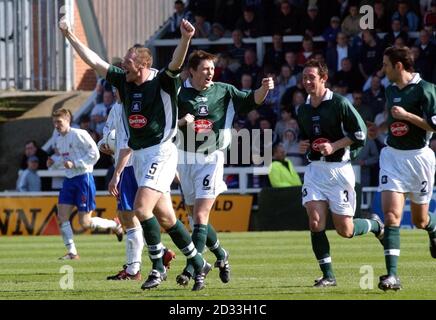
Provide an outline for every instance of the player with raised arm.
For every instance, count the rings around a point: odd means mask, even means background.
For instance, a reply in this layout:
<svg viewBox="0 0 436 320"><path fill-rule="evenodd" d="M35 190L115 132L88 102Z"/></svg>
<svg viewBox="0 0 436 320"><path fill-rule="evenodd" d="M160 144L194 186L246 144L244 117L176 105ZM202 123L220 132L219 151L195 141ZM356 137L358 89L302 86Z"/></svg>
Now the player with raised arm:
<svg viewBox="0 0 436 320"><path fill-rule="evenodd" d="M177 95L181 85L180 73L190 41L196 29L187 21L183 20L180 27L181 33L181 38L174 52L173 57L169 65L152 80L148 81L152 64L152 56L149 49L132 47L127 52L123 60L122 69L109 64L103 60L95 53L80 42L63 16L60 22L60 27L63 33L84 61L101 76L118 89L124 108L129 135L129 146L133 151L133 165L136 178L139 187L135 198L134 211L142 226L153 267L147 279L140 288L149 289L159 286L167 277L165 268L163 264L163 246L161 242L160 225L164 228L177 246L194 266L195 272L195 283L193 290L197 291L204 288L204 280L211 267L196 249L187 230L181 222L176 218L170 195L170 187L175 175L177 163L177 150L172 141L176 133L177 113Z"/></svg>
<svg viewBox="0 0 436 320"><path fill-rule="evenodd" d="M180 92L178 105L181 118L178 123L184 140L178 142L179 154L179 164L177 169L188 213L192 215L194 223L192 237L194 243L198 251L202 252L206 245L215 255L217 259L214 266L220 269L219 275L222 282L227 283L230 279L229 253L221 247L216 231L209 222L209 215L218 195L228 189L223 179L224 163L224 152L230 145L233 119L236 112L247 112L259 105L265 100L269 90L275 88L272 78L263 78L261 87L251 93L240 91L231 85L212 81L214 75L216 56L201 50L196 50L188 57L188 69L190 76L185 82ZM189 263L176 280L181 285L187 285L193 274L193 268Z"/></svg>

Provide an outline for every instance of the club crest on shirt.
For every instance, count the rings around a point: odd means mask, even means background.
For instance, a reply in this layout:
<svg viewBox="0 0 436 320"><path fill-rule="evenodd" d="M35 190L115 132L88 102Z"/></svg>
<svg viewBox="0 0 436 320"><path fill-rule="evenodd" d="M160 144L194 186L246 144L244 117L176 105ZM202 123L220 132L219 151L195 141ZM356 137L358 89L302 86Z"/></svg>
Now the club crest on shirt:
<svg viewBox="0 0 436 320"><path fill-rule="evenodd" d="M201 116L208 116L209 114L208 106L206 105L200 105L198 108L198 115Z"/></svg>
<svg viewBox="0 0 436 320"><path fill-rule="evenodd" d="M313 131L314 135L321 135L321 129L320 124L313 124Z"/></svg>
<svg viewBox="0 0 436 320"><path fill-rule="evenodd" d="M391 132L393 136L398 137L400 137L406 135L409 131L409 127L407 124L400 122L395 122L391 124L390 129Z"/></svg>
<svg viewBox="0 0 436 320"><path fill-rule="evenodd" d="M132 112L140 112L142 109L142 103L139 101L133 101L131 109Z"/></svg>

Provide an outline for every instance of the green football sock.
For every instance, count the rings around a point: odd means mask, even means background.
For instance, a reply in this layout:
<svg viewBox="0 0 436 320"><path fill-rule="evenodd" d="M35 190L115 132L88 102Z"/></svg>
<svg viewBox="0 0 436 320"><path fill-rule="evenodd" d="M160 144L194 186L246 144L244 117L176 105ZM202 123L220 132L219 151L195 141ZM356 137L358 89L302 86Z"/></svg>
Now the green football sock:
<svg viewBox="0 0 436 320"><path fill-rule="evenodd" d="M430 239L432 239L436 237L436 215L432 214L429 214L429 223L425 229L428 233L430 237Z"/></svg>
<svg viewBox="0 0 436 320"><path fill-rule="evenodd" d="M366 234L370 232L374 233L376 234L380 232L380 226L375 220L367 219L362 219L356 218L358 219L353 219L354 227L353 236L357 236Z"/></svg>
<svg viewBox="0 0 436 320"><path fill-rule="evenodd" d="M320 232L311 232L312 247L316 257L319 263L321 271L323 272L323 278L335 278L333 271L331 259L330 254L330 248L328 239L324 230Z"/></svg>
<svg viewBox="0 0 436 320"><path fill-rule="evenodd" d="M193 269L198 272L202 269L204 264L204 260L201 254L197 250L194 245L188 232L182 223L178 219L176 223L173 227L169 228L171 229L166 230L169 235L176 246L181 250L183 254L187 257L188 263L193 265Z"/></svg>
<svg viewBox="0 0 436 320"><path fill-rule="evenodd" d="M207 239L206 244L210 251L216 256L217 260L223 260L225 257L225 251L221 246L216 232L213 226L209 223L208 226Z"/></svg>
<svg viewBox="0 0 436 320"><path fill-rule="evenodd" d="M388 275L397 276L397 271L398 259L400 255L400 228L391 226L389 227L385 227L384 244L384 250L386 266Z"/></svg>
<svg viewBox="0 0 436 320"><path fill-rule="evenodd" d="M162 260L163 252L163 246L161 242L161 237L160 226L156 218L152 217L151 219L140 222L142 227L145 240L147 244L149 256L152 263L152 268L160 272L165 272L165 268L163 264L163 258Z"/></svg>

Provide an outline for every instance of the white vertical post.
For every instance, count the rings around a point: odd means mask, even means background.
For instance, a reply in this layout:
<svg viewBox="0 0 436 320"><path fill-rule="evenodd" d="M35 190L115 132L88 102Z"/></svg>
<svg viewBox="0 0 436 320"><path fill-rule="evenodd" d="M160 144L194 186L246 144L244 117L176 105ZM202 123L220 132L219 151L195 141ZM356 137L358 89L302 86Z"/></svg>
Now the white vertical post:
<svg viewBox="0 0 436 320"><path fill-rule="evenodd" d="M65 64L66 86L66 91L70 91L74 89L74 63L72 47L68 40L65 39ZM74 0L65 0L65 4L66 14L68 19L71 23L71 24L74 29Z"/></svg>

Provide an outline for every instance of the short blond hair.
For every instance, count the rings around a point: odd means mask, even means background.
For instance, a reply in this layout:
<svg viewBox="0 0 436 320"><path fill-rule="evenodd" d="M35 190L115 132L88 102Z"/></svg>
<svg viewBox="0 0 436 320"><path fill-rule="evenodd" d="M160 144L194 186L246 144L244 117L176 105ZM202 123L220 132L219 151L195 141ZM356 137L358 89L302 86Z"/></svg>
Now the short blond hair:
<svg viewBox="0 0 436 320"><path fill-rule="evenodd" d="M73 117L71 112L70 110L65 108L63 108L53 111L52 116L54 118L64 118L69 119L70 124L71 122Z"/></svg>
<svg viewBox="0 0 436 320"><path fill-rule="evenodd" d="M139 64L142 65L146 65L144 66L150 69L153 63L153 58L150 49L143 47L132 47L128 49L128 53L131 53L135 55L134 61Z"/></svg>

